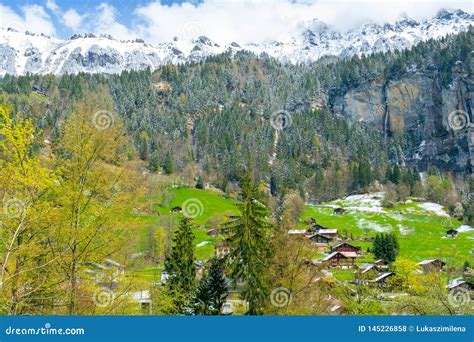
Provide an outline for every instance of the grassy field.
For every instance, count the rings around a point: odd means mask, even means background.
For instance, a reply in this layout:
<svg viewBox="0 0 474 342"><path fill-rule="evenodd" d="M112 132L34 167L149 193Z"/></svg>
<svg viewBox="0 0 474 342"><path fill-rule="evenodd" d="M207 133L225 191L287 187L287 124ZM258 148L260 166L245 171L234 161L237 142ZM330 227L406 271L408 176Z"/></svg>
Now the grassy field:
<svg viewBox="0 0 474 342"><path fill-rule="evenodd" d="M362 210L358 210L354 203L349 204L338 201L319 206L307 206L302 216L303 221L314 217L319 224L332 228L338 228L339 232L355 239L373 237L379 232L393 232L397 235L400 245L400 252L399 256L419 262L424 259L438 258L446 262L448 266L461 266L463 262L467 260L472 264L474 259L470 252L474 245L474 230L466 226L453 238L447 238L444 233L450 228L461 228L462 223L436 210L430 211L425 209L424 204L415 203L401 204L389 209L377 209L381 211L365 211L368 207L361 206ZM333 205L351 208L342 215L334 214L332 208L328 207ZM365 251L372 243L365 241L354 241L354 245L361 246ZM360 259L359 262L365 262L369 261Z"/></svg>
<svg viewBox="0 0 474 342"><path fill-rule="evenodd" d="M169 190L171 200L165 205L158 206L157 210L160 215L160 219L171 216L180 219L184 217L184 212L189 212L193 218L193 223L199 227L194 229L195 239L194 238L196 260L202 260L208 259L214 255L214 244L220 239L207 235L206 228L217 228L217 225L227 220L230 215L234 215L239 213L234 200L226 198L216 191L210 190L202 190L191 188L175 188ZM172 213L171 209L178 206L184 210L179 213Z"/></svg>
<svg viewBox="0 0 474 342"><path fill-rule="evenodd" d="M379 232L394 232L398 237L400 245L400 256L418 262L424 259L438 258L446 262L448 266L459 267L467 260L474 265L474 259L470 252L474 245L474 230L465 225L454 239L445 237L446 230L450 228L458 228L463 225L442 211L441 207L436 205L413 202L398 205L389 209L379 207L378 201L357 201L346 199L318 205L306 205L297 228L307 228L305 221L313 217L320 224L329 228L336 228L343 237L353 239L352 243L365 251L373 245L370 240ZM221 239L207 235L206 228L216 228L231 215L238 214L238 209L234 200L225 197L219 192L212 190L200 190L192 188L169 188L166 203L155 202L151 211L144 214L131 214L124 217L132 233L138 236L138 248L140 252L146 251L147 232L150 226L161 226L167 219L177 223L188 209L194 217L192 222L197 226L194 230L195 255L197 260L207 260L215 254L214 245ZM163 266L145 264L133 273L135 277L147 282L157 281ZM334 274L339 280L347 280L352 273L341 271ZM358 263L373 262L373 254L365 253ZM334 214L332 208L336 206L347 208L343 215ZM184 211L176 213L171 212L172 207L181 207ZM315 251L315 259L323 258L324 254ZM195 206L193 210L186 207L191 205Z"/></svg>

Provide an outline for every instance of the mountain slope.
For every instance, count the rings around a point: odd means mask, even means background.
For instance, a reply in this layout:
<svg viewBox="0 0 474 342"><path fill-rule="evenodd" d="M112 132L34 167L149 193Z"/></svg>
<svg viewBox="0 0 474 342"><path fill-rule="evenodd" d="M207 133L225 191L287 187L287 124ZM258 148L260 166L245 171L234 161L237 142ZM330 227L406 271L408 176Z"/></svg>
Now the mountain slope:
<svg viewBox="0 0 474 342"><path fill-rule="evenodd" d="M368 23L342 34L317 19L300 23L298 31L290 40L283 42L276 41L257 43L240 44L233 42L223 45L216 44L206 37L201 36L189 41L179 40L153 45L147 43L139 39L132 41L119 41L110 36L86 34L73 36L67 40L62 40L40 34L35 34L28 32L19 32L10 28L0 28L0 76L7 74L22 75L27 73L52 74L76 73L83 72L112 74L127 70L155 69L161 65L169 63L175 64L190 61L199 61L209 56L225 52L233 52L247 50L257 54L266 53L284 62L295 63L305 63L314 61L325 55L347 56L376 53L408 48L422 41L468 30L474 22L474 15L459 10L453 11L442 10L432 19L420 22L405 17L395 23L381 25L374 23Z"/></svg>

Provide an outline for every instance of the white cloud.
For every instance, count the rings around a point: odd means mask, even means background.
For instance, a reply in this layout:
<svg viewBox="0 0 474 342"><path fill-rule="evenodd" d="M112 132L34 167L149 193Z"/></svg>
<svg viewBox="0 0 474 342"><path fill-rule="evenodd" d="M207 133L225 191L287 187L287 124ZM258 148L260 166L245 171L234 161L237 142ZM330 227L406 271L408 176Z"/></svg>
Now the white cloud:
<svg viewBox="0 0 474 342"><path fill-rule="evenodd" d="M299 23L317 18L323 21L342 32L366 21L373 21L381 23L396 21L403 13L419 21L433 16L441 8L459 8L471 13L474 12L473 2L469 0L304 0L210 0L187 2L180 4L165 5L158 1L153 1L122 14L129 17L126 25L120 22L117 9L106 1L87 13L79 13L73 8L63 11L54 0L46 0L46 7L58 17L58 23L75 32L86 32L110 34L119 39L131 39L139 37L153 43L169 41L175 37L189 39L204 35L220 43L235 41L240 43L259 42L266 40L275 40L286 41L292 37ZM23 26L30 31L54 34L55 29L43 7L38 5L23 6L20 16L9 8L0 4L2 21L17 22L16 26Z"/></svg>
<svg viewBox="0 0 474 342"><path fill-rule="evenodd" d="M82 25L87 15L81 15L74 9L69 9L64 11L58 6L54 0L47 0L46 5L47 8L52 11L62 24L69 29L75 32L79 31L83 31Z"/></svg>
<svg viewBox="0 0 474 342"><path fill-rule="evenodd" d="M329 0L309 1L273 0L206 0L198 4L185 3L168 6L156 1L137 8L135 12L137 17L145 22L145 31L141 26L140 31L146 39L152 42L166 41L171 39L175 36L185 38L191 33L198 33L206 36L218 42L224 43L232 41L243 42L259 42L267 39L284 40L289 39L299 22L317 18L341 31L347 30L368 20L379 22L392 22L398 19L404 13L418 20L434 16L440 8L459 8L472 12L472 2L468 0L460 1L438 0L422 1L404 0L373 0L357 1Z"/></svg>
<svg viewBox="0 0 474 342"><path fill-rule="evenodd" d="M77 11L73 9L70 9L63 13L62 14L61 21L62 21L64 25L74 31L76 31L80 30L84 19L84 16L79 15Z"/></svg>
<svg viewBox="0 0 474 342"><path fill-rule="evenodd" d="M109 34L113 36L118 39L131 39L139 37L135 34L134 35L134 30L131 30L122 24L117 21L117 12L115 8L111 5L107 3L102 3L97 7L98 13L93 19L93 23L92 24L94 33L98 33Z"/></svg>
<svg viewBox="0 0 474 342"><path fill-rule="evenodd" d="M50 17L42 6L38 5L27 5L21 7L21 14L16 13L8 7L0 4L0 26L5 27L11 27L21 31L25 31L27 30L36 33L42 33L50 35L54 35L56 31Z"/></svg>
<svg viewBox="0 0 474 342"><path fill-rule="evenodd" d="M22 9L24 16L24 18L27 29L32 31L36 33L44 33L50 35L55 35L55 28L52 22L50 17L42 6L38 5L32 5L30 6L23 6Z"/></svg>
<svg viewBox="0 0 474 342"><path fill-rule="evenodd" d="M47 0L46 3L46 7L52 11L54 12L59 11L59 7L55 2L54 0Z"/></svg>

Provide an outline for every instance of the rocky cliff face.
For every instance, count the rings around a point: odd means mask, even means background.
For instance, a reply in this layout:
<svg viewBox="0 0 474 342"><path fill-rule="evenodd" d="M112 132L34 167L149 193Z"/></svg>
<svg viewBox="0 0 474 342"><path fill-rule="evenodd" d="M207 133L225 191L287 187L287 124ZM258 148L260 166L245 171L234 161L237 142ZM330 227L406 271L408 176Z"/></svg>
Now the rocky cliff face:
<svg viewBox="0 0 474 342"><path fill-rule="evenodd" d="M439 75L433 70L415 71L411 74L395 81L390 81L385 84L375 83L366 84L332 100L334 112L345 116L354 121L365 121L376 125L389 139L394 136L407 135L410 146L397 150L395 157L402 164L417 164L422 170L429 165L434 165L442 169L466 173L472 172L474 165L474 83L473 76L466 73L460 61L453 69L453 82L447 87L442 87ZM474 51L472 57L474 64Z"/></svg>

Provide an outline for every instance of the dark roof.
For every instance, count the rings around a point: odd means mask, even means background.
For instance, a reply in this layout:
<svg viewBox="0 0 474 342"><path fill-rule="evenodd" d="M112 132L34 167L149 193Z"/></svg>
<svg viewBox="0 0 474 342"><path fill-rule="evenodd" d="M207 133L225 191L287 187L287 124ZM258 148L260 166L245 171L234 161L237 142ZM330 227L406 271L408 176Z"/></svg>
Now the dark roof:
<svg viewBox="0 0 474 342"><path fill-rule="evenodd" d="M336 245L332 248L333 250L338 248L344 245L346 245L357 249L360 250L361 248L357 246L352 245L346 242L341 242L343 243L340 243Z"/></svg>

